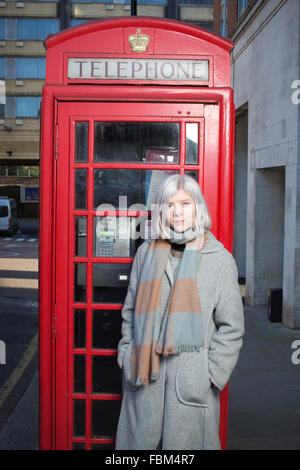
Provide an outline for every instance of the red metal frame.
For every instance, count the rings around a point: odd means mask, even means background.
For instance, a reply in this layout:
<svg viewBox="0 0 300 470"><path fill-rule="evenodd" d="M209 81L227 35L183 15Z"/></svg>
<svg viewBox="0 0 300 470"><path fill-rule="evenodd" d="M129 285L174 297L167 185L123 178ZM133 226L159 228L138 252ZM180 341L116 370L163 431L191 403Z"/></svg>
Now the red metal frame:
<svg viewBox="0 0 300 470"><path fill-rule="evenodd" d="M232 44L205 31L180 22L137 17L96 22L68 30L47 40L47 68L46 85L43 90L41 121L40 223L39 300L40 320L39 324L40 442L40 449L71 448L71 442L87 442L87 448L98 440L67 437L66 429L72 428L72 412L68 386L72 381L73 374L71 357L74 351L69 345L73 344L73 317L65 313L72 305L70 298L66 304L66 292L70 297L73 286L73 273L66 275L66 266L73 261L73 247L74 231L73 222L68 224L69 230L58 230L62 221L70 221L70 200L73 189L68 178L72 178L69 155L73 144L60 129L70 124L71 134L74 121L84 115L91 121L101 114L101 103L109 105L110 113L109 120L125 120L111 114L116 102L127 108L126 120L140 119L139 103L143 103L144 115L141 120L154 115L156 120L199 121L202 146L200 165L183 165L184 150L182 146L179 165L167 165L168 169L179 167L180 171L197 169L199 173L199 183L205 195L213 220L213 232L228 250L232 252L233 208L233 170L234 114L233 95L230 85L230 61L229 54ZM152 51L155 57L174 57L174 37L181 45L180 58L200 57L199 47L202 55L210 56L210 81L207 88L186 84L174 87L174 83L154 84L143 82L126 84L114 83L96 85L91 83L73 84L66 80L65 65L68 56L96 57L97 47L99 55L99 41L95 41L95 35L104 34L108 38L120 36L136 31L137 26L146 30L156 41ZM84 306L87 312L87 346L91 344L91 318L93 310L99 308L121 309L121 304L107 305L103 304L91 305L91 285L90 280L93 260L91 244L88 240L88 257L80 260L89 260L87 302ZM76 163L76 167L87 167L90 179L94 168L149 168L149 164L92 164L92 149L90 145L89 164ZM226 448L228 385L221 394L221 415L220 434L222 448ZM90 398L89 389L91 377L91 354L117 354L113 351L94 350L87 354L87 371L86 396ZM92 236L92 216L98 214L92 207L93 190L90 184L88 195L88 208L86 212L89 216L88 237ZM111 43L110 57L120 57L116 41ZM123 44L122 55L133 57L127 46ZM117 211L116 215L138 215L134 212ZM86 427L90 430L91 416L88 411L86 418ZM114 262L129 262L132 258L114 259ZM163 118L163 109L167 105L169 114ZM163 169L163 165L151 165L151 169ZM93 143L93 126L90 126L90 138ZM112 399L110 395L101 395L102 399ZM113 261L108 258L102 258L101 262ZM100 442L111 444L109 439ZM59 114L59 109L63 110L64 116ZM138 57L149 57L143 53ZM182 141L185 138L183 126ZM68 375L61 372L68 370ZM71 209L74 216L77 212Z"/></svg>
<svg viewBox="0 0 300 470"><path fill-rule="evenodd" d="M88 225L88 249L87 258L74 258L73 247L74 234L73 230L69 230L69 263L70 281L73 279L73 262L87 261L87 298L86 303L88 307L83 304L88 315L87 344L85 353L86 361L86 395L81 395L86 398L86 449L90 448L91 443L104 443L103 438L91 438L90 434L91 416L91 361L93 356L106 354L111 355L116 355L117 351L107 351L91 350L91 320L93 308L92 303L92 271L94 262L103 263L109 262L122 263L131 262L133 258L93 258L91 234L93 233L93 216L100 211L93 210L93 170L97 168L150 169L168 170L177 169L181 172L188 170L195 170L204 169L203 158L203 151L198 165L185 165L184 159L185 155L185 122L191 122L192 117L170 116L181 105L157 103L130 103L125 105L123 111L124 115L120 115L120 103L81 103L76 105L72 103L60 105L66 108L69 117L71 112L75 113L75 121L87 121L89 116L98 121L129 121L158 122L171 122L178 121L181 125L180 159L178 164L120 163L93 163L93 157L94 153L93 148L93 122L90 118L90 131L89 162L72 165L74 153L74 133L70 131L70 151L66 153L70 155L70 181L74 182L74 168L88 168L88 202L86 211L71 211L73 216L77 214L90 215ZM69 346L65 345L68 352L68 362L69 380L67 386L68 396L79 398L78 394L72 395L73 372L72 367L73 352L71 348L73 332L72 323L72 312L75 307L80 308L81 304L72 304L73 290L73 283L69 281L69 303L70 307L66 306L70 314L69 318L65 323L65 331L61 330L63 339L69 333ZM193 122L203 122L203 118L197 117L197 109L200 116L203 111L203 104L188 104L189 115L194 114ZM69 194L69 201L68 205L71 209L74 198L74 186L72 182L69 188L65 188L64 200ZM72 409L72 402L69 398L68 429L72 429L73 416ZM64 434L70 439L67 444L70 449L73 442L82 442L82 439L73 439L70 431ZM67 116L61 133L64 134L68 126L68 118ZM63 426L61 413L57 419L58 428ZM92 394L92 400L103 399L103 395ZM121 396L107 395L105 399L121 399ZM73 118L70 118L70 128L74 130ZM110 304L115 309L121 309L121 305ZM73 222L69 219L67 226L73 227ZM58 231L67 230L66 223ZM98 304L98 309L103 308L103 304ZM66 271L62 266L58 269L64 272ZM98 115L100 108L103 116ZM135 217L139 214L133 211Z"/></svg>

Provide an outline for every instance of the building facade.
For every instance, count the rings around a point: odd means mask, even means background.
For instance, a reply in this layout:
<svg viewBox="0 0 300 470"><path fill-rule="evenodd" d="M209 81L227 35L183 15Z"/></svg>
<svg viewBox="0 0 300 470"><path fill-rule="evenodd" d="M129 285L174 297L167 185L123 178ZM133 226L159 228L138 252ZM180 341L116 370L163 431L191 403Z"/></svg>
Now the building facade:
<svg viewBox="0 0 300 470"><path fill-rule="evenodd" d="M232 55L232 86L234 90L236 113L234 251L240 278L246 279L246 303L250 305L268 304L271 289L281 289L283 298L283 323L292 328L300 328L300 232L299 112L297 82L300 78L299 65L299 0L180 0L176 1L158 0L142 0L137 2L137 15L175 18L194 23L233 40L235 45ZM0 1L0 176L1 194L12 194L19 202L19 216L36 216L38 204L24 200L25 186L38 187L39 153L39 110L45 71L45 52L43 41L47 35L92 19L131 15L131 2L123 0L61 1Z"/></svg>
<svg viewBox="0 0 300 470"><path fill-rule="evenodd" d="M236 111L236 122L234 236L234 251L240 275L246 278L246 303L250 305L268 304L272 288L282 290L282 320L285 325L292 328L300 328L300 203L299 128L299 39L300 5L297 0L257 0L248 3L242 14L238 16L238 7L241 2L228 2L228 34L235 44L232 55L232 81Z"/></svg>
<svg viewBox="0 0 300 470"><path fill-rule="evenodd" d="M30 1L0 1L0 169L0 195L10 195L17 199L19 216L38 216L38 203L29 200L21 200L21 195L25 192L19 188L25 185L38 185L39 163L39 120L41 96L45 75L45 50L43 41L48 34L54 34L66 28L74 26L86 21L110 17L131 15L131 2L127 0L88 0L74 1L70 0ZM141 16L166 17L184 20L211 30L213 29L213 0L137 0L136 15ZM30 195L37 193L30 191Z"/></svg>

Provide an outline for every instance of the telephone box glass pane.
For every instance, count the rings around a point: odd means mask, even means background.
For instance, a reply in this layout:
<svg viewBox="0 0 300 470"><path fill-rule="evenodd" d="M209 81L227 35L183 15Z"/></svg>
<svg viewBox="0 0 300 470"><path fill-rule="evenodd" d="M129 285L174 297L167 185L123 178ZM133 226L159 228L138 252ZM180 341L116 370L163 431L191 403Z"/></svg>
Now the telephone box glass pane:
<svg viewBox="0 0 300 470"><path fill-rule="evenodd" d="M85 393L85 375L86 365L85 356L83 355L74 355L74 392L77 393Z"/></svg>
<svg viewBox="0 0 300 470"><path fill-rule="evenodd" d="M198 127L198 123L186 123L186 163L189 164L198 164L198 134L199 136Z"/></svg>
<svg viewBox="0 0 300 470"><path fill-rule="evenodd" d="M127 292L129 278L132 264L124 263L93 263L93 302L115 303L123 303Z"/></svg>
<svg viewBox="0 0 300 470"><path fill-rule="evenodd" d="M77 302L86 302L86 263L74 263L74 301Z"/></svg>
<svg viewBox="0 0 300 470"><path fill-rule="evenodd" d="M93 323L92 348L117 349L118 344L121 337L121 329L122 319L120 310L93 310Z"/></svg>
<svg viewBox="0 0 300 470"><path fill-rule="evenodd" d="M173 164L179 162L179 123L161 122L95 122L95 149L94 162L119 162L156 163Z"/></svg>
<svg viewBox="0 0 300 470"><path fill-rule="evenodd" d="M196 180L198 184L198 171L190 170L191 171L186 171L185 174L191 177Z"/></svg>
<svg viewBox="0 0 300 470"><path fill-rule="evenodd" d="M122 390L122 375L119 366L118 367L116 356L94 356L92 364L92 393L116 393L120 394Z"/></svg>
<svg viewBox="0 0 300 470"><path fill-rule="evenodd" d="M92 437L115 437L118 422L120 411L121 404L121 400L92 400Z"/></svg>
<svg viewBox="0 0 300 470"><path fill-rule="evenodd" d="M85 216L76 216L75 219L75 256L86 256L87 254L87 217Z"/></svg>
<svg viewBox="0 0 300 470"><path fill-rule="evenodd" d="M73 443L72 446L72 450L85 450L85 444L83 443Z"/></svg>
<svg viewBox="0 0 300 470"><path fill-rule="evenodd" d="M157 191L160 182L172 174L177 174L178 170L142 170L136 169L132 170L124 169L94 169L94 209L103 210L107 209L114 210L122 209L139 210L151 210L151 204L155 203Z"/></svg>
<svg viewBox="0 0 300 470"><path fill-rule="evenodd" d="M88 141L89 127L89 123L87 122L76 122L75 133L75 162L79 162L80 163L84 162L88 162Z"/></svg>
<svg viewBox="0 0 300 470"><path fill-rule="evenodd" d="M73 432L74 436L84 436L85 434L85 400L74 400L73 403Z"/></svg>
<svg viewBox="0 0 300 470"><path fill-rule="evenodd" d="M99 257L130 257L130 219L122 216L121 218L113 216L108 217L102 216L104 217L94 217L94 234L93 255Z"/></svg>
<svg viewBox="0 0 300 470"><path fill-rule="evenodd" d="M101 450L99 451L108 450L114 450L115 448L116 447L112 444L92 444L91 446L91 450Z"/></svg>
<svg viewBox="0 0 300 470"><path fill-rule="evenodd" d="M86 344L86 311L82 309L77 309L75 310L74 311L74 348L85 348Z"/></svg>
<svg viewBox="0 0 300 470"><path fill-rule="evenodd" d="M87 169L76 169L75 172L75 209L86 209L87 205L86 203L87 187Z"/></svg>

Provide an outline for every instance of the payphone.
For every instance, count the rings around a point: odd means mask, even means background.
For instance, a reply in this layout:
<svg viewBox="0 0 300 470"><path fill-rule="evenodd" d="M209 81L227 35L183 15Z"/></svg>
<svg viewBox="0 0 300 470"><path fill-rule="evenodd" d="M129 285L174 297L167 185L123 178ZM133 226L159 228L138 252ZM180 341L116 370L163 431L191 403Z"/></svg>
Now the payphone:
<svg viewBox="0 0 300 470"><path fill-rule="evenodd" d="M101 258L128 258L136 252L134 241L131 236L131 223L130 218L124 217L102 216L94 218L94 229L93 256ZM109 263L94 264L93 271L93 298L94 302L123 302L126 293L128 285L131 267L131 263ZM76 273L75 285L76 291L76 297L80 299L80 294L86 283L86 278L85 265L79 262ZM86 245L86 230L79 221L77 236L78 238L78 247L82 244Z"/></svg>
<svg viewBox="0 0 300 470"><path fill-rule="evenodd" d="M135 252L130 233L130 219L126 217L117 217L108 216L104 217L95 217L94 256L105 258L129 258ZM131 264L119 263L108 263L104 264L95 264L93 273L94 279L94 301L108 301L123 302L127 290L131 268Z"/></svg>
<svg viewBox="0 0 300 470"><path fill-rule="evenodd" d="M130 220L127 218L121 218L117 219L110 217L100 217L98 222L96 218L95 255L95 256L106 257L130 257ZM117 221L118 228L115 226Z"/></svg>
<svg viewBox="0 0 300 470"><path fill-rule="evenodd" d="M130 17L91 22L64 31L46 39L46 81L43 91L41 114L39 314L40 449L113 449L122 396L121 373L117 365L117 347L121 334L121 311L127 290L132 262L137 248L151 232L151 206L155 201L158 184L170 174L189 174L199 183L208 206L212 220L212 231L228 250L232 251L234 107L232 90L230 86L230 53L232 43L198 27L178 21L141 17ZM220 438L222 447L226 446L228 386L221 394Z"/></svg>

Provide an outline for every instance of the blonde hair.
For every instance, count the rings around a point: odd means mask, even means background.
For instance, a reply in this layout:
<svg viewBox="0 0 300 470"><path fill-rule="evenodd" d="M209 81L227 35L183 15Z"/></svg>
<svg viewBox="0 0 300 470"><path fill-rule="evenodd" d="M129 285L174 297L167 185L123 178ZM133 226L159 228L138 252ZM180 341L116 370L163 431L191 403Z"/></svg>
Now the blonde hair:
<svg viewBox="0 0 300 470"><path fill-rule="evenodd" d="M211 228L211 219L204 197L198 184L193 178L187 175L171 175L162 181L158 189L155 206L154 204L152 214L151 234L152 238L162 238L162 231L165 231L164 222L162 215L164 208L166 208L171 198L178 190L182 189L188 193L192 198L195 204L196 210L196 215L193 229L200 233Z"/></svg>

